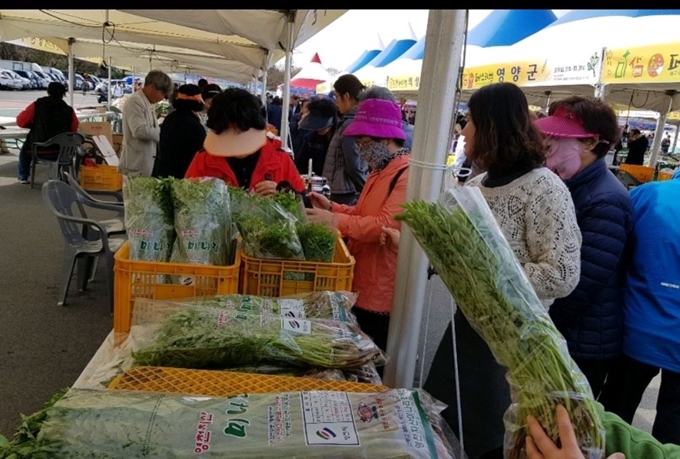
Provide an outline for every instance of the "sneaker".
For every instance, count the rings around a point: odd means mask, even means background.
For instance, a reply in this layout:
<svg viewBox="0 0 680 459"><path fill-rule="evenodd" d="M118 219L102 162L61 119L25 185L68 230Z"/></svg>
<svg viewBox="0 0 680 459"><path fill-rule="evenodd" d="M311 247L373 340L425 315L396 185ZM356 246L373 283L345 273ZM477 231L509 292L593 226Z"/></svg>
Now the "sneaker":
<svg viewBox="0 0 680 459"><path fill-rule="evenodd" d="M30 181L27 179L20 179L22 178L18 179L18 182L21 184L30 184Z"/></svg>

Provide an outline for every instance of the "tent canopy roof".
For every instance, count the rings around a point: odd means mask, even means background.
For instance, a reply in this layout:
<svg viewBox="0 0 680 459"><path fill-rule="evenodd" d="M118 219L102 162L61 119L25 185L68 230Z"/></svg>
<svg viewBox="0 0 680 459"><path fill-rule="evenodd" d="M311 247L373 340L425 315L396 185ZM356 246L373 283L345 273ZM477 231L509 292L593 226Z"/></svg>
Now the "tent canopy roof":
<svg viewBox="0 0 680 459"><path fill-rule="evenodd" d="M527 37L544 28L555 21L557 18L551 10L523 10L494 10L483 20L468 33L468 43L472 45L484 47L495 46L506 46L511 45Z"/></svg>

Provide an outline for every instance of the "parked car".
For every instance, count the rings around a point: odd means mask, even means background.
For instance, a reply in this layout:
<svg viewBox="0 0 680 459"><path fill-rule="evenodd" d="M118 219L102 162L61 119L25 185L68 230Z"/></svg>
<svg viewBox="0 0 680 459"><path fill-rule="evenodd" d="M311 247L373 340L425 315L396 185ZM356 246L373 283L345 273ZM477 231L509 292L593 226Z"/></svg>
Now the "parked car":
<svg viewBox="0 0 680 459"><path fill-rule="evenodd" d="M0 89L7 90L21 90L23 86L20 80L15 78L8 72L0 68Z"/></svg>
<svg viewBox="0 0 680 459"><path fill-rule="evenodd" d="M21 89L26 90L31 89L31 81L27 78L23 77L14 71L13 70L5 69L4 71L9 73L12 77L20 81L22 85Z"/></svg>
<svg viewBox="0 0 680 459"><path fill-rule="evenodd" d="M42 89L42 84L39 78L33 72L24 70L14 70L17 74L24 78L27 78L31 83L31 88L29 89Z"/></svg>
<svg viewBox="0 0 680 459"><path fill-rule="evenodd" d="M42 89L47 89L47 88L49 84L50 83L54 81L49 75L49 74L42 71L34 71L35 74L41 79Z"/></svg>

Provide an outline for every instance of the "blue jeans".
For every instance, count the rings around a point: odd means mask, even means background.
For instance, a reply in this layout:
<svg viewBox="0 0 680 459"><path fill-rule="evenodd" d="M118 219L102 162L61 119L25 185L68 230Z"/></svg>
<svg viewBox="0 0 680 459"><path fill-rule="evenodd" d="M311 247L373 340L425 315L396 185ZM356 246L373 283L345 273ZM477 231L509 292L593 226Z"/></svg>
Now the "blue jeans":
<svg viewBox="0 0 680 459"><path fill-rule="evenodd" d="M19 153L18 172L18 180L28 180L30 175L32 159L32 155L29 153ZM41 154L39 158L51 161L56 161L58 158L58 153L47 153L45 154Z"/></svg>

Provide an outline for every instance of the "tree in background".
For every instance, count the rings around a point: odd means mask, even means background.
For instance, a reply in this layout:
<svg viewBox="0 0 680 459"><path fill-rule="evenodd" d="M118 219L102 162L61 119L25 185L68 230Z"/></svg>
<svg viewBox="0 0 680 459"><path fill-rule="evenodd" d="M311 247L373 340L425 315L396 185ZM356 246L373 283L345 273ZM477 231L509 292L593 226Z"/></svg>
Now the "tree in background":
<svg viewBox="0 0 680 459"><path fill-rule="evenodd" d="M272 66L267 73L267 91L275 91L279 85L283 84L284 80L284 73L285 68L276 66ZM302 69L298 67L291 67L291 77L298 73Z"/></svg>

